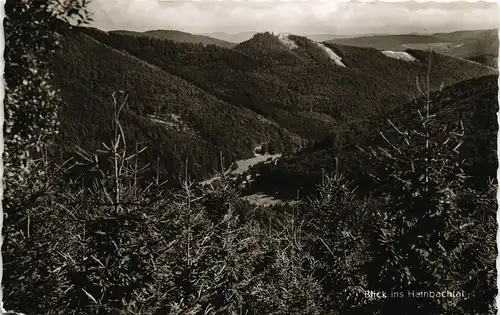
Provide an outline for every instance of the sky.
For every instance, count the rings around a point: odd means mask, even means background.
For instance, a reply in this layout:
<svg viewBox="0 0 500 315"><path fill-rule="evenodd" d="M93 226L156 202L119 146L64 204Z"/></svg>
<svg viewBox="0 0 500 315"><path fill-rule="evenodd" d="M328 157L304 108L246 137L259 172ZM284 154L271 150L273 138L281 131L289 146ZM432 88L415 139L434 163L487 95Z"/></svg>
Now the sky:
<svg viewBox="0 0 500 315"><path fill-rule="evenodd" d="M143 31L157 29L168 29L200 34L219 32L231 33L268 31L300 34L334 34L341 35L386 33L386 34L447 32L456 30L498 28L499 7L493 2L418 2L414 1L404 2L350 2L339 0L320 1L320 0L271 1L203 0L198 1L122 0L93 0L89 8L94 12L94 22L92 26L105 30L124 30Z"/></svg>

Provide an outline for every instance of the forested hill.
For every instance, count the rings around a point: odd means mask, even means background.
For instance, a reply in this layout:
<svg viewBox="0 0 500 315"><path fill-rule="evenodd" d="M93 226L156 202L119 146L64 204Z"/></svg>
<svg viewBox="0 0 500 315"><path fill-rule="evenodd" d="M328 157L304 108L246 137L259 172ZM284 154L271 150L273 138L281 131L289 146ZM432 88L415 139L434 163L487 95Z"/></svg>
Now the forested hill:
<svg viewBox="0 0 500 315"><path fill-rule="evenodd" d="M499 44L498 33L498 29L490 29L486 30L469 30L446 33L439 33L424 35L413 34L397 35L379 35L332 39L327 42L339 44L362 47L371 47L383 50L390 50L403 51L408 48L419 49L426 49L431 48L436 52L480 62L493 67L497 68L497 63Z"/></svg>
<svg viewBox="0 0 500 315"><path fill-rule="evenodd" d="M169 40L182 43L200 43L206 45L217 45L223 47L231 48L237 45L236 44L228 41L222 40L208 36L194 34L173 30L154 30L142 32L129 31L123 30L119 30L115 31L110 31L111 34L118 34L141 37L149 37L156 38L164 40Z"/></svg>
<svg viewBox="0 0 500 315"><path fill-rule="evenodd" d="M253 154L253 148L262 142L278 143L281 150L284 146L292 148L296 145L297 137L252 111L223 101L203 91L191 83L160 68L128 54L105 45L84 34L75 34L66 38L65 49L54 64L56 72L56 81L67 104L60 110L61 124L61 143L69 153L76 144L90 150L100 147L101 143L110 138L113 113L112 92L122 90L128 94L128 101L121 118L128 139L129 149L135 149L135 143L148 147L148 154L144 154L144 162L152 162L153 166L160 165L159 171L172 174L169 180L176 180L176 175L185 169L187 159L189 171L195 177L202 178L210 171L220 168L220 153L229 161L245 157Z"/></svg>
<svg viewBox="0 0 500 315"><path fill-rule="evenodd" d="M309 141L321 139L349 122L389 111L409 101L416 77L426 75L429 56L428 52L413 50L394 56L372 49L329 44L319 44L298 36L281 37L268 33L261 33L231 49L214 45L182 43L164 39L84 28L65 36L64 49L54 59L55 83L60 88L66 105L61 110L61 142L69 153L75 145L91 148L99 147L103 139L108 138L112 113L111 93L122 89L128 96L128 105L122 117L131 148L138 142L149 147L146 161L156 161L160 172L169 174L168 178L175 181L187 162L189 172L199 180L220 168L221 153L227 166L235 160L252 156L254 147L263 143L273 151L291 153ZM495 73L495 70L473 62L433 53L431 80L436 87Z"/></svg>
<svg viewBox="0 0 500 315"><path fill-rule="evenodd" d="M333 134L291 156L283 157L276 163L255 165L250 173L259 175L252 184L249 192L263 192L274 195L277 191L281 198L295 198L298 189L303 196L314 193L323 175L334 171L336 164L335 157L339 158L341 169L356 178L364 168L363 153L358 147L367 147L386 143L378 132L382 132L388 137L395 134L394 128L390 125L389 120L402 130L408 130L419 121L417 109L423 110L422 102L409 103L383 115L350 122ZM464 126L465 134L464 143L460 149L465 162L466 172L473 177L475 182L470 184L483 184L487 182L488 177L494 178L497 170L496 139L498 127L495 113L498 111L498 76L494 75L465 81L444 89L439 93L435 93L431 108L431 114L436 114L435 118L444 126L462 121ZM357 185L361 187L367 184L367 179L358 177Z"/></svg>

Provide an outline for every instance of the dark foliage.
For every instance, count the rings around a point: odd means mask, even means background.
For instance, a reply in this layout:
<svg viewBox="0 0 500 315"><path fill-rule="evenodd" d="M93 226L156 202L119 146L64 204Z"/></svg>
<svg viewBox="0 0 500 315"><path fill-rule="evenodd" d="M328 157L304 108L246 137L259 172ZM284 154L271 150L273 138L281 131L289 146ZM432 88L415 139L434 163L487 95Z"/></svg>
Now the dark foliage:
<svg viewBox="0 0 500 315"><path fill-rule="evenodd" d="M446 84L491 73L487 68L462 60L410 50L418 62L409 63L384 57L378 51L334 45L328 46L343 58L346 68L334 64L314 42L293 36L298 48L288 49L271 33L260 34L232 50L210 45L181 44L155 38L103 33L95 29L73 32L69 26L42 9L20 2L9 2L11 56L17 71L6 72L9 95L5 108L11 111L8 119L31 118L10 122L13 129L5 159L12 175L5 199L19 211L7 218L3 243L5 303L10 309L47 314L324 314L494 314L496 181L492 181L497 165L494 147L498 128L493 113L498 109L496 76L476 78L432 94L430 85L415 102L401 107L414 79L432 59L434 74L430 77ZM323 139L288 158L251 169L262 178L252 184L268 190L262 179L297 193L297 204L282 203L269 207L253 205L241 197L237 183L226 176L225 166L235 159L252 155L256 145L285 153L316 139ZM13 59L28 42L27 29L18 19L32 16L58 30L64 47L57 56L47 55L41 45L34 45L37 58ZM432 290L465 290L466 297L442 299L412 299L407 296L382 300L367 298L366 290ZM221 169L220 179L208 187L195 184L213 169ZM316 195L301 202L297 183ZM60 95L45 85L47 79L62 89ZM71 15L84 6L68 1ZM164 184L164 178L178 181L175 189ZM35 159L22 154L32 149ZM58 121L61 125L61 135L56 139ZM43 137L41 146L32 138ZM56 34L47 43L55 44ZM26 160L31 168L22 169Z"/></svg>
<svg viewBox="0 0 500 315"><path fill-rule="evenodd" d="M153 167L160 165L159 172L173 183L178 183L178 176L185 168L186 159L191 175L198 179L205 177L216 169L220 169L220 152L224 156L227 167L234 160L247 157L253 153L253 148L259 144L267 142L281 151L286 147L292 148L297 147L297 137L271 123L265 121L258 115L250 111L222 101L180 78L175 76L130 55L105 46L84 34L75 34L67 37L65 41L65 50L58 55L54 67L57 74L56 82L62 87L62 96L66 103L60 113L62 123L60 142L68 154L76 144L87 149L100 148L103 141L109 137L110 130L109 118L112 110L109 106L109 94L115 90L124 90L128 95L127 108L124 109L123 124L128 131L129 143L135 142L148 147L147 152L142 158L144 162L154 161Z"/></svg>
<svg viewBox="0 0 500 315"><path fill-rule="evenodd" d="M5 149L3 154L3 158L6 194L3 201L6 208L14 211L19 207L26 192L40 189L37 179L40 170L36 169L36 161L40 156L39 152L44 144L50 142L58 131L59 122L57 118L57 111L60 104L60 99L55 90L51 85L53 76L49 69L49 64L55 51L60 45L60 34L53 32L57 29L63 32L73 27L65 22L70 21L77 25L87 21L86 0L62 1L44 0L34 1L13 1L6 4L5 9L6 16L4 24L5 40L5 92L4 108L6 115L6 122L3 128Z"/></svg>
<svg viewBox="0 0 500 315"><path fill-rule="evenodd" d="M198 35L172 30L152 30L143 32L139 32L120 30L116 31L111 31L111 33L115 33L119 34L136 36L141 37L149 37L169 40L177 42L186 43L201 43L205 45L215 45L223 47L231 48L237 45L231 42L226 41L203 35Z"/></svg>
<svg viewBox="0 0 500 315"><path fill-rule="evenodd" d="M335 157L339 154L342 161L343 170L350 172L352 176L359 179L359 185L369 188L376 188L378 184L372 183L365 178L361 179L359 171L363 164L357 146L377 144L384 140L372 131L390 129L385 122L389 119L396 124L407 125L416 120L415 103L411 102L380 117L375 116L368 119L353 121L337 132L330 135L312 145L289 157L284 157L275 163L254 165L252 173L261 174L252 184L251 191L262 191L273 194L278 190L282 197L294 198L298 188L303 196L314 193L324 174L333 171ZM465 159L464 170L473 178L466 181L468 185L484 184L487 179L495 174L497 163L495 148L496 144L495 137L498 129L494 113L498 110L497 97L498 91L497 76L489 76L475 80L465 81L444 89L433 103L432 111L442 123L462 120L466 131L464 143L460 149L461 157Z"/></svg>
<svg viewBox="0 0 500 315"><path fill-rule="evenodd" d="M271 151L291 153L309 141L321 139L327 133L335 132L347 122L387 111L410 99L408 92L414 84L414 76L423 75L428 56L411 51L420 60L414 63L389 58L374 50L335 46L328 46L341 56L346 68L338 66L313 41L297 36L291 36L300 48L291 50L282 44L277 37L269 33L257 34L250 40L230 49L217 46L177 42L151 37L138 36L116 32L108 33L91 28L85 28L65 37L64 48L54 61L55 83L62 89L65 105L60 114L62 118L61 141L68 152L73 145L96 149L107 134L109 92L123 89L129 96L129 105L124 114L124 123L130 130L130 140L139 142L148 146L146 158L161 166L158 171L174 185L178 184L179 171L183 170L188 156L188 168L195 178L202 179L220 167L220 153L222 152L226 166L239 159L251 156L256 145L266 143ZM490 69L458 59L437 55L434 58L433 82L442 82L446 85L465 79L491 73ZM179 126L171 117L179 117L183 123ZM150 118L167 122L162 124Z"/></svg>

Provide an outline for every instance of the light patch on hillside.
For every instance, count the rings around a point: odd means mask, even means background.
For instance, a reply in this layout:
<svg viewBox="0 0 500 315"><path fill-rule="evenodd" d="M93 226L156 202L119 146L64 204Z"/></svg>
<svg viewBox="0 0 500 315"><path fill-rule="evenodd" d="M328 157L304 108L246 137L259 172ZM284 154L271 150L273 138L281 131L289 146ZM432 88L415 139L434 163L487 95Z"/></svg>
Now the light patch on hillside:
<svg viewBox="0 0 500 315"><path fill-rule="evenodd" d="M401 46L405 48L421 50L427 50L431 49L435 51L440 51L442 52L449 51L456 48L463 46L463 44L457 44L459 45L449 42L439 42L435 43L414 43L402 44Z"/></svg>
<svg viewBox="0 0 500 315"><path fill-rule="evenodd" d="M395 51L382 51L383 54L388 57L401 60L412 62L416 61L416 59L408 53L407 52Z"/></svg>
<svg viewBox="0 0 500 315"><path fill-rule="evenodd" d="M274 160L282 156L280 155L282 154L267 154L269 153L263 154L255 153L255 156L251 158L243 160L240 160L236 162L237 167L233 172L232 170L231 174L241 174L248 170L250 167L261 162L265 162L269 159Z"/></svg>
<svg viewBox="0 0 500 315"><path fill-rule="evenodd" d="M260 114L255 114L258 120L263 123L275 126L280 126L277 123L271 120Z"/></svg>
<svg viewBox="0 0 500 315"><path fill-rule="evenodd" d="M288 48L290 49L294 49L298 48L298 45L286 35L280 34L275 34L275 35L280 41L280 42Z"/></svg>
<svg viewBox="0 0 500 315"><path fill-rule="evenodd" d="M169 129L172 129L178 132L182 132L191 136L201 139L200 134L196 130L191 128L188 123L182 120L180 116L175 114L171 113L169 114L160 116L154 115L147 115L147 117L150 121L161 125Z"/></svg>
<svg viewBox="0 0 500 315"><path fill-rule="evenodd" d="M325 51L329 58L333 60L337 65L344 67L346 67L343 63L341 57L337 55L334 51L323 44L318 42L315 42L316 45L324 51Z"/></svg>
<svg viewBox="0 0 500 315"><path fill-rule="evenodd" d="M180 116L174 114L170 114L170 115L164 118L161 118L157 116L153 115L147 115L151 121L170 127L179 128L181 127L182 121L180 120Z"/></svg>
<svg viewBox="0 0 500 315"><path fill-rule="evenodd" d="M267 162L274 161L282 156L281 154L267 154L269 153L262 154L258 153L262 148L261 144L254 148L254 156L250 158L246 159L239 160L235 162L236 168L228 170L225 174L230 176L233 175L239 175L249 170L250 167L261 162ZM213 177L204 181L200 182L201 185L209 184L218 179L221 179L217 175Z"/></svg>
<svg viewBox="0 0 500 315"><path fill-rule="evenodd" d="M265 207L267 206L271 206L279 204L283 204L287 203L291 205L294 205L299 203L299 201L285 201L275 197L262 193L254 193L256 194L246 195L248 196L243 196L242 199L246 200L252 204Z"/></svg>

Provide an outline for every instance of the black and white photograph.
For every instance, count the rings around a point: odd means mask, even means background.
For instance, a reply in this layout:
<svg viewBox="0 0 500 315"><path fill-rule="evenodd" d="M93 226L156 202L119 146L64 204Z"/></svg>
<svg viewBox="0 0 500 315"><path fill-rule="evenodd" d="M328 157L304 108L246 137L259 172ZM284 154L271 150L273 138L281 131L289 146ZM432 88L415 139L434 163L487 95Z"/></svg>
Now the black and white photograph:
<svg viewBox="0 0 500 315"><path fill-rule="evenodd" d="M1 314L48 315L131 314L160 315L497 315L497 179L499 10L496 2L393 2L371 1L93 0L3 0L3 21L2 156Z"/></svg>

